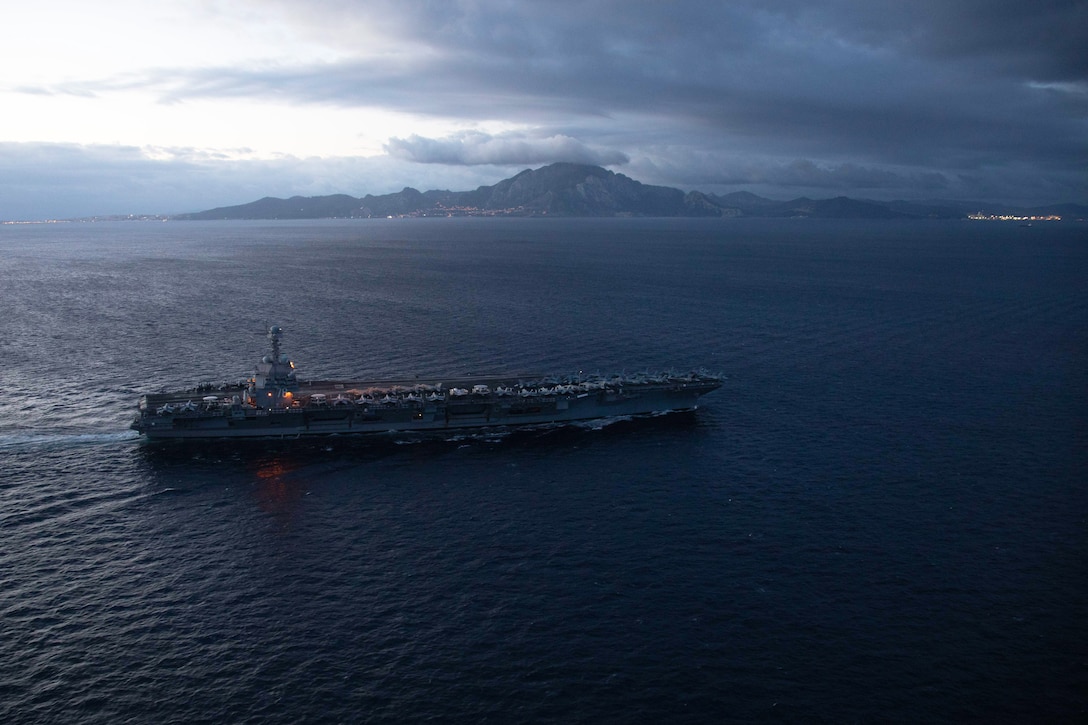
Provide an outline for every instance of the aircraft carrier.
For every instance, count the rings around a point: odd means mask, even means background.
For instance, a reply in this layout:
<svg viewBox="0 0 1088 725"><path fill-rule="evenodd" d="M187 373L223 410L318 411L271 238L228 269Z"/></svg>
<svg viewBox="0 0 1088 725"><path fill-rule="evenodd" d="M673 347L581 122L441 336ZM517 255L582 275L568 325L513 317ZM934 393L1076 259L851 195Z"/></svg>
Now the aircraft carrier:
<svg viewBox="0 0 1088 725"><path fill-rule="evenodd" d="M253 377L233 385L203 385L192 390L142 395L131 428L151 439L274 438L480 428L496 426L536 425L695 410L700 397L722 386L722 377L704 372L623 375L515 376L486 376L440 380L304 381L297 379L294 365L280 349L282 330L275 325L268 330L272 351L257 364Z"/></svg>

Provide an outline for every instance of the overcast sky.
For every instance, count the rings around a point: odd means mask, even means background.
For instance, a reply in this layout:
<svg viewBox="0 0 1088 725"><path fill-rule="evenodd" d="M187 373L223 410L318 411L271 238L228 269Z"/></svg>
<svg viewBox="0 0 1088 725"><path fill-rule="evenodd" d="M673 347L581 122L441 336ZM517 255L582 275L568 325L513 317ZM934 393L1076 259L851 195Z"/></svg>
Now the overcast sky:
<svg viewBox="0 0 1088 725"><path fill-rule="evenodd" d="M880 199L956 198L1025 203L1088 202L1088 0L658 0L53 0L0 0L0 219L64 218L96 214L177 213L251 201L264 196L386 193L406 187L464 190L561 160L599 164L640 181L717 193L746 190L774 198L849 196Z"/></svg>

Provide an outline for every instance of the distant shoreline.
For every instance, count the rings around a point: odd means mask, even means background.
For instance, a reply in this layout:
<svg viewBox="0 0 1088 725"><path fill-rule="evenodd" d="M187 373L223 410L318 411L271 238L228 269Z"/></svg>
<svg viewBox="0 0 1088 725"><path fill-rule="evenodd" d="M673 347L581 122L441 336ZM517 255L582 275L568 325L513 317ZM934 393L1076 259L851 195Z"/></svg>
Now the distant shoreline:
<svg viewBox="0 0 1088 725"><path fill-rule="evenodd" d="M744 191L720 195L645 184L598 166L558 162L535 170L525 170L496 184L469 191L432 190L423 192L407 187L396 193L355 197L344 194L287 198L266 197L249 203L174 215L152 214L104 215L64 219L0 222L4 224L110 221L161 221L286 220L461 217L546 218L788 218L835 219L960 219L1035 222L1088 219L1088 205L1072 203L1025 207L996 203L937 199L921 201L881 201L840 196L826 199L797 198L785 201L773 200Z"/></svg>

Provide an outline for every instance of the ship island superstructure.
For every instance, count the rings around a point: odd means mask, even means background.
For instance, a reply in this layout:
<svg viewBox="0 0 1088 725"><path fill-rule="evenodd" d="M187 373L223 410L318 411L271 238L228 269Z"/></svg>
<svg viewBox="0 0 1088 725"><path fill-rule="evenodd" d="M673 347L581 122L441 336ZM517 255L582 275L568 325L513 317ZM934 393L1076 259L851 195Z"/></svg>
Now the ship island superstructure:
<svg viewBox="0 0 1088 725"><path fill-rule="evenodd" d="M467 377L445 380L299 381L293 364L281 350L282 328L273 325L269 331L272 352L261 359L251 379L235 384L203 385L191 390L142 395L132 428L151 439L297 437L323 435L422 431L558 423L695 410L700 397L722 386L722 377L705 372L640 374L603 376L598 374L557 376L503 375Z"/></svg>

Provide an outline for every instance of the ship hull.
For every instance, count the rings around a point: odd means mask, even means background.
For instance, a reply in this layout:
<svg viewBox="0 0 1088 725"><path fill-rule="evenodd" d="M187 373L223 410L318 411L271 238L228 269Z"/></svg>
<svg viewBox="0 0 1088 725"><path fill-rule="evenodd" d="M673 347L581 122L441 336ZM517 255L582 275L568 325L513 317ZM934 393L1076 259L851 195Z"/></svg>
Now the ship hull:
<svg viewBox="0 0 1088 725"><path fill-rule="evenodd" d="M210 409L186 410L162 414L156 412L154 399L145 402L132 427L152 440L230 438L294 438L335 435L369 435L396 432L420 432L567 423L613 417L634 416L695 410L700 396L720 387L720 381L708 379L691 382L632 385L614 389L556 395L519 396L471 395L441 401L397 402L389 404L355 402L269 409L235 405L217 405ZM370 385L363 383L340 383L323 386L332 389Z"/></svg>

